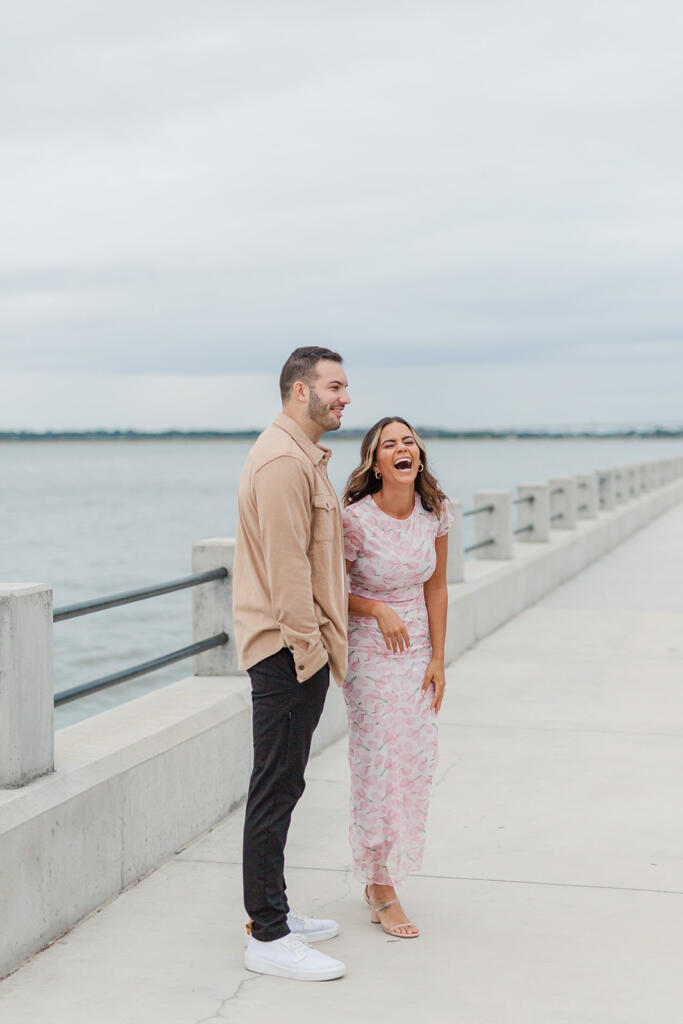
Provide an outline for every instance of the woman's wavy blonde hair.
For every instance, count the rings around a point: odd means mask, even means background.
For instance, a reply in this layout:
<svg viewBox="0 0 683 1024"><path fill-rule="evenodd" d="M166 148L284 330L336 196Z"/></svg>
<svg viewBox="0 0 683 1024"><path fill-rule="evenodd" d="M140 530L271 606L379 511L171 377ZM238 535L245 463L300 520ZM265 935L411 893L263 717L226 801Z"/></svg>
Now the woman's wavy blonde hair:
<svg viewBox="0 0 683 1024"><path fill-rule="evenodd" d="M368 430L361 443L361 463L349 476L343 497L344 508L359 501L367 495L378 492L382 487L382 481L376 477L373 468L382 430L391 423L399 422L405 425L411 433L419 449L423 469L418 474L415 481L415 488L420 497L423 508L427 511L432 511L440 518L443 511L442 503L448 498L429 469L426 451L424 443L412 426L404 418L397 416L383 417Z"/></svg>

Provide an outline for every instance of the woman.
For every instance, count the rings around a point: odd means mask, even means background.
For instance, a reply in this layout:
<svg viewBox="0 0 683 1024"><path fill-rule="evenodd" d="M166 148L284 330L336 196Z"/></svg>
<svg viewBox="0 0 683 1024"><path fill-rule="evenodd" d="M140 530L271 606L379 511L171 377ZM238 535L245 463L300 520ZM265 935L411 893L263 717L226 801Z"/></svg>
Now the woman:
<svg viewBox="0 0 683 1024"><path fill-rule="evenodd" d="M393 886L421 867L430 783L437 759L437 717L445 689L444 650L448 597L446 581L447 533L453 519L445 503L446 497L429 471L424 445L410 425L400 417L386 417L372 427L361 442L361 464L350 476L344 496L345 559L349 578L349 667L343 686L349 721L349 757L351 772L351 816L350 837L356 877L365 883L365 897L371 908L371 920L395 937L416 938L420 933L403 912Z"/></svg>

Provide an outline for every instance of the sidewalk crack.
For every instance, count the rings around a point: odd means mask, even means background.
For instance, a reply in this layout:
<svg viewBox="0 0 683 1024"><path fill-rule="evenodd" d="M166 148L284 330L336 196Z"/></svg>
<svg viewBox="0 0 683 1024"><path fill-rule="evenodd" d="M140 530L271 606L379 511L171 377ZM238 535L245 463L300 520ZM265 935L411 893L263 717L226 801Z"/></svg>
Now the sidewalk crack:
<svg viewBox="0 0 683 1024"><path fill-rule="evenodd" d="M245 986L251 982L258 980L257 976L243 978L232 994L221 1001L215 1012L209 1016L196 1021L195 1024L221 1024L221 1022L229 1019L224 1012L230 1003L238 999L242 993Z"/></svg>

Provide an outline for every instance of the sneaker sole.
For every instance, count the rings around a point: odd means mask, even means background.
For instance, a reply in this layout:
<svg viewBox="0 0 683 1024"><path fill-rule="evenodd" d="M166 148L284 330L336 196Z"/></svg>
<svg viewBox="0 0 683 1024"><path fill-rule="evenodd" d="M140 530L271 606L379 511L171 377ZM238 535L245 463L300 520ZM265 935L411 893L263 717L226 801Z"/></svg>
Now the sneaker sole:
<svg viewBox="0 0 683 1024"><path fill-rule="evenodd" d="M342 977L345 972L345 967L337 968L330 968L318 971L305 971L284 967L257 957L250 957L245 955L244 963L247 970L257 973L275 976L300 981L323 981L332 980Z"/></svg>

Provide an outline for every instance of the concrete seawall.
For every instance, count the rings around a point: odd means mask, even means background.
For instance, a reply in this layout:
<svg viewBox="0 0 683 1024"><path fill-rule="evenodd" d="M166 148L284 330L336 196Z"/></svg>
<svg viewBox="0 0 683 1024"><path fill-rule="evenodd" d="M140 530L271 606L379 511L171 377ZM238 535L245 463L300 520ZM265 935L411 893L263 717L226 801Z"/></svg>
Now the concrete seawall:
<svg viewBox="0 0 683 1024"><path fill-rule="evenodd" d="M249 687L245 676L194 676L62 731L55 738L55 771L18 790L0 791L0 904L5 910L0 950L0 976L7 974L24 960L222 818L244 798L250 770L251 742ZM512 560L467 562L464 582L449 586L448 662L682 499L683 481L677 480L592 519L579 520L573 530L553 531L545 544L515 544ZM343 734L346 724L342 695L333 687L313 746L317 752Z"/></svg>

